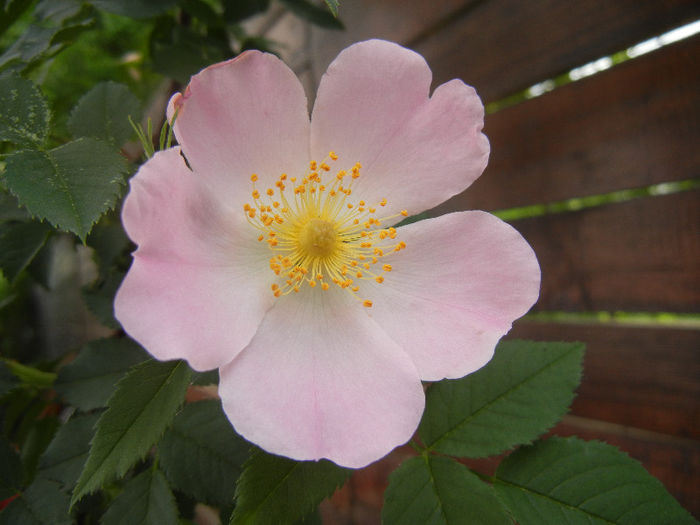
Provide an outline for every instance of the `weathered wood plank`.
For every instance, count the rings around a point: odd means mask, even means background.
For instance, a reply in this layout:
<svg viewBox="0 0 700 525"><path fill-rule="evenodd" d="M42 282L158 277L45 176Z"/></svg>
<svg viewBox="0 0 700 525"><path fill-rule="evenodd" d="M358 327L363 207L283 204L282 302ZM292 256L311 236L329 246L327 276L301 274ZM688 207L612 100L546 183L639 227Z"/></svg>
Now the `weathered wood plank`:
<svg viewBox="0 0 700 525"><path fill-rule="evenodd" d="M491 159L485 173L469 188L437 209L440 213L460 209L498 209L559 200L645 186L656 183L692 178L700 175L700 88L700 35L636 59L594 76L571 84L486 117L485 131L492 144Z"/></svg>
<svg viewBox="0 0 700 525"><path fill-rule="evenodd" d="M587 344L582 382L572 408L571 414L671 435L700 440L700 330L638 327L614 325L584 325L519 321L507 337L549 341L581 341Z"/></svg>
<svg viewBox="0 0 700 525"><path fill-rule="evenodd" d="M532 245L539 259L543 275L540 299L534 309L549 311L653 311L696 312L700 310L700 189L676 194L646 198L578 211L515 221L514 225Z"/></svg>
<svg viewBox="0 0 700 525"><path fill-rule="evenodd" d="M341 3L338 15L346 27L345 31L324 30L316 27L312 28L312 62L314 72L318 78L326 69L328 65L342 49L355 42L373 38L379 38L406 44L414 40L426 31L440 25L454 14L467 10L479 0L439 0L428 2L424 0L355 0Z"/></svg>
<svg viewBox="0 0 700 525"><path fill-rule="evenodd" d="M572 2L565 0L541 0L537 2L523 2L519 0L491 0L478 3L474 8L424 41L416 43L413 47L427 58L433 69L436 84L457 77L475 86L486 101L493 101L601 57L621 50L670 29L695 20L700 16L700 3L692 0L621 0L614 2L603 0L588 0L584 2Z"/></svg>

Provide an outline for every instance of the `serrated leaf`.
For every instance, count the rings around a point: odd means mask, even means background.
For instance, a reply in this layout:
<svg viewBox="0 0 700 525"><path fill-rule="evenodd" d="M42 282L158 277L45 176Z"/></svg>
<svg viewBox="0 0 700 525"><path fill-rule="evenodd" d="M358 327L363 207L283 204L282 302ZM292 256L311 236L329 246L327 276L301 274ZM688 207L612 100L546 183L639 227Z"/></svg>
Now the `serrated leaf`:
<svg viewBox="0 0 700 525"><path fill-rule="evenodd" d="M338 17L339 0L325 0L326 4L333 15L333 16Z"/></svg>
<svg viewBox="0 0 700 525"><path fill-rule="evenodd" d="M36 479L20 496L12 501L0 514L0 525L69 525L73 522L68 513L68 496L61 491L57 483L43 479Z"/></svg>
<svg viewBox="0 0 700 525"><path fill-rule="evenodd" d="M51 229L45 224L34 221L21 222L9 221L0 224L0 269L8 280L13 281L21 271L27 267L44 245L50 233Z"/></svg>
<svg viewBox="0 0 700 525"><path fill-rule="evenodd" d="M69 490L73 488L84 466L90 447L90 442L93 436L95 425L100 415L99 413L74 416L60 428L39 461L39 477L59 482L63 488Z"/></svg>
<svg viewBox="0 0 700 525"><path fill-rule="evenodd" d="M576 438L551 438L520 449L508 457L498 467L494 482L497 495L508 507L517 521L522 525L598 524L643 525L681 525L698 523L675 500L657 479L653 477L637 462L611 445L599 442L586 442Z"/></svg>
<svg viewBox="0 0 700 525"><path fill-rule="evenodd" d="M419 428L421 439L428 449L450 455L475 458L498 454L520 444L529 443L554 425L567 411L580 380L584 345L580 343L547 343L527 341L505 341L498 345L494 358L484 368L462 379L442 381L431 386L427 392L425 412Z"/></svg>
<svg viewBox="0 0 700 525"><path fill-rule="evenodd" d="M17 387L21 384L15 374L13 374L9 367L8 368L4 361L0 361L0 396L1 396Z"/></svg>
<svg viewBox="0 0 700 525"><path fill-rule="evenodd" d="M82 97L72 112L68 122L68 128L74 137L91 137L104 140L120 146L132 136L133 130L128 119L130 115L136 122L140 117L140 103L127 86L114 82L109 81L98 84Z"/></svg>
<svg viewBox="0 0 700 525"><path fill-rule="evenodd" d="M232 504L235 493L236 482L249 455L250 444L235 432L222 410L220 400L208 400L189 404L176 417L172 426L167 430L159 444L160 465L172 486L202 502L224 505Z"/></svg>
<svg viewBox="0 0 700 525"><path fill-rule="evenodd" d="M20 491L23 477L23 468L21 460L19 456L10 443L2 436L0 436L0 501L10 497Z"/></svg>
<svg viewBox="0 0 700 525"><path fill-rule="evenodd" d="M48 105L40 90L32 81L23 78L14 72L0 76L0 141L8 141L21 146L37 146L43 144L48 133L50 115Z"/></svg>
<svg viewBox="0 0 700 525"><path fill-rule="evenodd" d="M58 394L69 403L83 411L87 411L105 406L112 395L118 382L122 379L131 367L148 360L149 356L141 347L130 339L123 338L117 339L113 338L93 341L84 346L77 358L59 371L54 387Z"/></svg>
<svg viewBox="0 0 700 525"><path fill-rule="evenodd" d="M314 24L324 28L338 30L344 28L343 24L331 13L325 9L312 3L307 0L280 0L293 14Z"/></svg>
<svg viewBox="0 0 700 525"><path fill-rule="evenodd" d="M161 14L176 4L178 0L91 0L88 2L96 7L112 13L138 19L147 18Z"/></svg>
<svg viewBox="0 0 700 525"><path fill-rule="evenodd" d="M58 228L75 233L83 240L103 213L112 208L122 191L127 168L125 160L112 146L93 138L83 138L48 151L29 150L18 152L7 157L5 175L8 188L33 215L46 219Z"/></svg>
<svg viewBox="0 0 700 525"><path fill-rule="evenodd" d="M405 460L398 469L391 474L382 511L382 523L386 525L420 524L425 525L495 525L512 523L504 507L496 498L491 486L483 482L465 466L449 458L428 455Z"/></svg>
<svg viewBox="0 0 700 525"><path fill-rule="evenodd" d="M78 501L81 497L98 489L107 481L123 475L134 463L142 458L162 435L165 429L171 422L184 397L190 378L190 370L184 361L172 361L166 362L148 361L133 368L119 383L116 391L108 403L108 409L99 419L87 462L73 493L71 505Z"/></svg>
<svg viewBox="0 0 700 525"><path fill-rule="evenodd" d="M101 520L101 525L153 525L174 524L178 523L178 512L174 497L162 473L157 470L147 470L129 481L125 484L123 492L116 497Z"/></svg>
<svg viewBox="0 0 700 525"><path fill-rule="evenodd" d="M243 473L239 479L236 491L236 506L229 525L281 525L295 522L311 512L322 500L329 496L346 481L352 471L338 466L328 460L298 462L284 457L270 455L260 450L255 450L245 465Z"/></svg>

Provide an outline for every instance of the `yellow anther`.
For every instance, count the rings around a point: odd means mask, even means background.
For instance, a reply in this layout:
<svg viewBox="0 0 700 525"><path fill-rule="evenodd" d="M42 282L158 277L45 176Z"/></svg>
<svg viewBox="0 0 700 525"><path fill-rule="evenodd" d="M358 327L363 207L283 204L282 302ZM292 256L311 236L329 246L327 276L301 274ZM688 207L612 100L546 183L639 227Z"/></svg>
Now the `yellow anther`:
<svg viewBox="0 0 700 525"><path fill-rule="evenodd" d="M309 282L309 286L313 288L314 287L316 286L316 281L310 280Z"/></svg>
<svg viewBox="0 0 700 525"><path fill-rule="evenodd" d="M263 236L262 234L258 236L258 241L262 241L264 238L264 234Z"/></svg>
<svg viewBox="0 0 700 525"><path fill-rule="evenodd" d="M315 171L317 168L317 162L313 160L309 162L310 169L311 171Z"/></svg>
<svg viewBox="0 0 700 525"><path fill-rule="evenodd" d="M330 165L329 167L326 163L322 163L320 166L320 169L327 172L330 171Z"/></svg>
<svg viewBox="0 0 700 525"><path fill-rule="evenodd" d="M356 274L357 279L358 278L362 278L363 276L362 272L358 271Z"/></svg>
<svg viewBox="0 0 700 525"><path fill-rule="evenodd" d="M268 188L266 192L267 195L270 196L274 195L274 190L272 188Z"/></svg>
<svg viewBox="0 0 700 525"><path fill-rule="evenodd" d="M286 173L282 173L279 178L282 182L283 181L287 179L287 175Z"/></svg>
<svg viewBox="0 0 700 525"><path fill-rule="evenodd" d="M278 289L280 287L275 283L274 282L271 286L272 291L274 291Z"/></svg>
<svg viewBox="0 0 700 525"><path fill-rule="evenodd" d="M321 287L324 291L329 289L329 284L325 282L323 282L322 284L321 282Z"/></svg>
<svg viewBox="0 0 700 525"><path fill-rule="evenodd" d="M354 292L360 291L359 290L359 286L354 286L350 289Z"/></svg>
<svg viewBox="0 0 700 525"><path fill-rule="evenodd" d="M372 307L373 304L372 301L368 300L366 300L363 302L363 306L366 307Z"/></svg>
<svg viewBox="0 0 700 525"><path fill-rule="evenodd" d="M251 205L249 203L245 203L243 208L246 212L250 210L251 209Z"/></svg>
<svg viewBox="0 0 700 525"><path fill-rule="evenodd" d="M407 210L403 210L399 213L403 216L408 216L408 212Z"/></svg>
<svg viewBox="0 0 700 525"><path fill-rule="evenodd" d="M385 198L383 198L380 202L379 204L382 206L386 206L387 202L387 199Z"/></svg>
<svg viewBox="0 0 700 525"><path fill-rule="evenodd" d="M338 160L338 156L337 155L334 151L330 151L328 155L331 160Z"/></svg>
<svg viewBox="0 0 700 525"><path fill-rule="evenodd" d="M383 270L387 272L391 272L392 270L392 266L390 264L386 264L382 266Z"/></svg>
<svg viewBox="0 0 700 525"><path fill-rule="evenodd" d="M260 198L260 194L258 190L254 190L252 193L252 197L255 199L259 199Z"/></svg>
<svg viewBox="0 0 700 525"><path fill-rule="evenodd" d="M248 212L248 216L251 218L255 218L256 214L256 210L254 209L250 209Z"/></svg>
<svg viewBox="0 0 700 525"><path fill-rule="evenodd" d="M256 182L258 179L258 175L254 173L250 176L250 180L253 182Z"/></svg>
<svg viewBox="0 0 700 525"><path fill-rule="evenodd" d="M375 279L376 282L380 284L384 282L384 278L381 276L377 276Z"/></svg>

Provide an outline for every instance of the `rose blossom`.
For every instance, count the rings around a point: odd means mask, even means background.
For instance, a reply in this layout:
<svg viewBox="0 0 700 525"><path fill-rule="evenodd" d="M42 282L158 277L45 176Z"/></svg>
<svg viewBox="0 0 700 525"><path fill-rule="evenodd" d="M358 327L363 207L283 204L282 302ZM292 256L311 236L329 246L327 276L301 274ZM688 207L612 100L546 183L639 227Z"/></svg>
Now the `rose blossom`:
<svg viewBox="0 0 700 525"><path fill-rule="evenodd" d="M194 76L184 93L171 98L169 117L176 113L175 134L180 145L153 155L132 179L122 214L125 230L138 247L115 301L115 313L126 331L158 360L186 359L195 370L220 369L219 395L228 418L239 433L267 451L300 460L327 458L345 467L363 467L409 439L417 427L425 404L421 382L461 377L481 367L490 360L497 342L537 299L541 273L533 251L517 231L494 216L480 211L459 212L394 228L401 219L433 207L468 187L485 170L490 144L482 133L483 105L473 89L457 79L441 85L429 96L431 73L422 56L392 43L375 40L352 45L337 57L321 80L311 119L302 86L291 70L273 55L250 50L232 60L211 66Z"/></svg>

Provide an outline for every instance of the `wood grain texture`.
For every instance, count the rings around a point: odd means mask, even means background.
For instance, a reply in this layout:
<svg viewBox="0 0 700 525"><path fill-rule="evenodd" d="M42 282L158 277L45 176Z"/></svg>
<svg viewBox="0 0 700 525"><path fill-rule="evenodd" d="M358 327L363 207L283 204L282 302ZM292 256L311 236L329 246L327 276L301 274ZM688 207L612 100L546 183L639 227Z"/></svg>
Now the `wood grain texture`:
<svg viewBox="0 0 700 525"><path fill-rule="evenodd" d="M467 190L436 209L437 214L462 209L499 209L647 186L656 183L686 179L700 175L700 67L700 36L670 46L486 117L485 131L492 145L490 162L484 174Z"/></svg>
<svg viewBox="0 0 700 525"><path fill-rule="evenodd" d="M581 341L586 343L583 378L571 411L574 415L700 441L700 330L654 327L641 327L613 325L587 325L529 322L523 320L516 324L507 337L549 341Z"/></svg>
<svg viewBox="0 0 700 525"><path fill-rule="evenodd" d="M693 0L619 0L615 2L604 0L588 0L584 2L572 2L565 0L541 0L537 2L523 2L519 0L489 0L480 3L437 33L412 47L424 55L433 68L435 85L453 78L460 78L475 86L485 101L493 101L584 64L623 49L700 17L700 3Z"/></svg>
<svg viewBox="0 0 700 525"><path fill-rule="evenodd" d="M540 298L534 310L555 311L647 311L700 312L700 189L671 195L646 198L584 210L515 221L512 225L521 232L535 250L542 269L542 284Z"/></svg>

